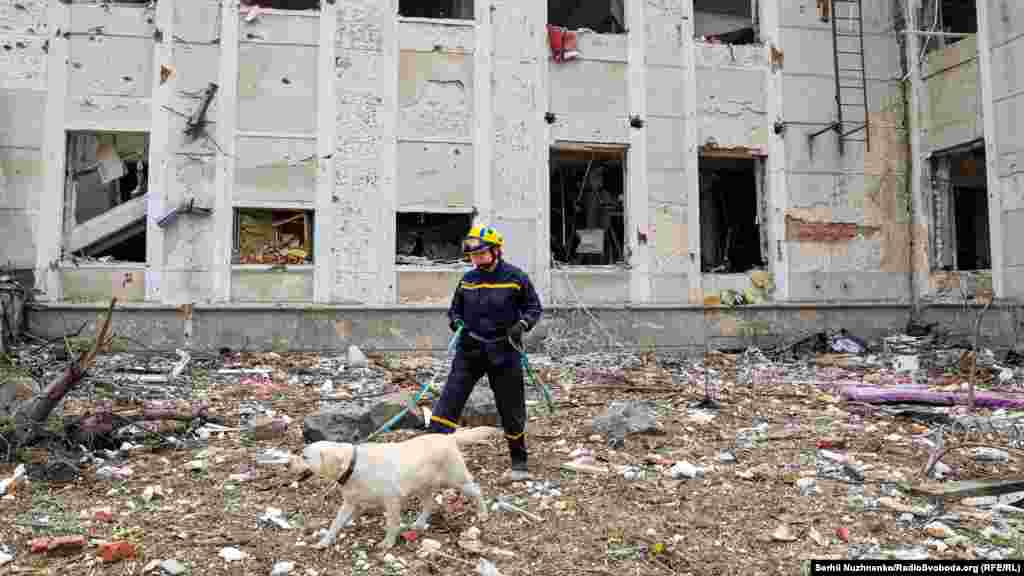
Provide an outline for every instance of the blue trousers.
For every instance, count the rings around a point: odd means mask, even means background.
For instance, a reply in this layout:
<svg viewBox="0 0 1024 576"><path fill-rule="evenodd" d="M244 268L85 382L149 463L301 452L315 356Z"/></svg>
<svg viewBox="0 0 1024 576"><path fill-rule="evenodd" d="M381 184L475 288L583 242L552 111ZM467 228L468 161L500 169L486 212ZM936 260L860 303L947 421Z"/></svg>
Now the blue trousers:
<svg viewBox="0 0 1024 576"><path fill-rule="evenodd" d="M523 371L520 354L506 341L485 344L465 334L460 340L445 387L432 409L430 428L431 432L452 433L456 428L468 398L481 377L486 374L490 383L506 437L513 466L527 464L527 451L525 441L526 414Z"/></svg>

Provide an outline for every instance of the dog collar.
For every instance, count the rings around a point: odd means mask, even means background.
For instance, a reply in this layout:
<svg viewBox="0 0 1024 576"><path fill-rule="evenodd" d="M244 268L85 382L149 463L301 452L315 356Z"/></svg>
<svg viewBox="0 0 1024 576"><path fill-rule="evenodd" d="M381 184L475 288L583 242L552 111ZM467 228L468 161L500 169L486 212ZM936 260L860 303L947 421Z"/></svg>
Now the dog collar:
<svg viewBox="0 0 1024 576"><path fill-rule="evenodd" d="M353 453L349 464L347 468L338 479L337 482L340 485L344 485L350 478L354 470L357 459L358 450L357 446L353 445Z"/></svg>

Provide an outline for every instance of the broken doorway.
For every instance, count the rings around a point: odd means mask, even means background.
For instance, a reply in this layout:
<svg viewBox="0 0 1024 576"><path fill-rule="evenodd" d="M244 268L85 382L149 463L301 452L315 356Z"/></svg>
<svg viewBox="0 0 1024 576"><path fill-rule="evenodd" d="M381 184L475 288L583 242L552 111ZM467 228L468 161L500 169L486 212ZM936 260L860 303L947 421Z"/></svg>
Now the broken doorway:
<svg viewBox="0 0 1024 576"><path fill-rule="evenodd" d="M148 190L148 156L149 134L144 132L70 131L66 137L67 164L66 168L64 229L66 236L65 247L68 253L78 257L145 263L146 203L145 197Z"/></svg>
<svg viewBox="0 0 1024 576"><path fill-rule="evenodd" d="M759 175L762 165L759 159L748 157L722 157L701 155L699 162L701 252L701 270L705 273L743 273L766 265L762 240L761 217L759 208L762 197L761 185L763 180Z"/></svg>
<svg viewBox="0 0 1024 576"><path fill-rule="evenodd" d="M396 216L397 233L396 238L396 265L414 265L437 266L459 264L463 260L462 242L472 226L473 213L433 213L419 212L405 213L399 212Z"/></svg>
<svg viewBox="0 0 1024 576"><path fill-rule="evenodd" d="M705 42L737 45L752 44L758 42L756 15L754 7L754 0L694 0L694 33L696 38Z"/></svg>
<svg viewBox="0 0 1024 576"><path fill-rule="evenodd" d="M453 19L470 20L474 19L474 0L399 0L399 15L405 17L411 17L441 19Z"/></svg>
<svg viewBox="0 0 1024 576"><path fill-rule="evenodd" d="M984 144L980 140L967 148L935 155L932 164L933 175L932 180L934 215L934 236L933 240L936 269L949 271L958 270L986 270L991 268L991 253Z"/></svg>
<svg viewBox="0 0 1024 576"><path fill-rule="evenodd" d="M624 264L626 260L625 236L626 146L583 144L560 144L550 151L550 242L552 257L556 263L571 265L609 265Z"/></svg>
<svg viewBox="0 0 1024 576"><path fill-rule="evenodd" d="M625 21L624 0L548 0L548 24L572 30L589 29L599 33L621 34L626 32Z"/></svg>

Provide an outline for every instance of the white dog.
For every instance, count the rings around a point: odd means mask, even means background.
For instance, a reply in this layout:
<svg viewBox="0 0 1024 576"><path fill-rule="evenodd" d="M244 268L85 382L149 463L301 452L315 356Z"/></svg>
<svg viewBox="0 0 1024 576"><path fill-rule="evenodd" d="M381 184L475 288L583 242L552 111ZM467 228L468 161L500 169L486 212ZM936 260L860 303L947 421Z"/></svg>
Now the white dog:
<svg viewBox="0 0 1024 576"><path fill-rule="evenodd" d="M400 517L406 498L416 495L422 503L422 509L412 528L423 531L436 505L434 493L443 488L457 488L476 501L481 519L486 519L487 513L479 486L467 469L459 446L485 442L490 436L500 434L500 429L492 427L463 428L451 434L425 434L400 443L371 443L358 445L320 440L305 447L301 456L291 456L290 469L305 479L315 474L330 481L339 483L344 501L327 533L315 546L323 549L333 544L341 528L349 525L364 508L383 507L386 519L386 536L377 545L386 550L395 545L400 528Z"/></svg>

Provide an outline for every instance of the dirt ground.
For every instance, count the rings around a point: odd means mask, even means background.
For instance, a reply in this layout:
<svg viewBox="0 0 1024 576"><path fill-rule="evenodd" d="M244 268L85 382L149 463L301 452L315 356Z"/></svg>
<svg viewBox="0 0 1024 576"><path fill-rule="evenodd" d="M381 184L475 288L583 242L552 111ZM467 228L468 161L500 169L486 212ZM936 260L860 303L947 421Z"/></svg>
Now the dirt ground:
<svg viewBox="0 0 1024 576"><path fill-rule="evenodd" d="M961 512L957 533L969 536L946 544L930 538L920 514L914 523L896 521L902 513L927 508L927 500L888 493L888 489L920 484L928 453L910 439L928 430L910 420L883 416L806 385L769 383L756 387L735 385L729 356L717 358L725 380L713 419L688 408L703 397L703 388L672 378L657 358L650 356L615 380L573 376L556 364L539 370L542 380L559 386L558 410L550 416L541 402L531 406L528 439L534 479L556 482L560 495L532 496L526 483L504 484L499 480L509 458L503 440L466 449L466 460L489 501L501 494L543 520L538 522L516 513L496 510L481 522L465 500L451 492L425 532L385 553L373 548L383 535L383 516L377 512L364 513L328 551L311 549L341 503L320 479L295 485L285 466L256 464L256 455L269 447L297 453L303 446L302 419L316 410L320 395L317 386L281 385L263 404L293 419L284 437L257 441L236 430L212 435L205 449L137 449L124 464L134 472L126 481L97 478L97 465L85 466L79 478L69 483L32 481L0 501L0 543L14 558L0 574L140 574L155 561L175 559L191 574L216 575L270 574L275 562L294 562L293 575L477 574L478 559L487 558L504 575L629 574L799 574L803 558L848 558L855 547L876 544L887 550L923 544L933 559L974 557L991 515L975 507L951 502L945 510ZM615 450L591 430L591 421L613 400L643 399L656 403L661 432L627 436L623 449ZM797 480L815 477L818 440L845 440L842 452L864 464L864 484L816 478L817 494L802 495ZM205 395L226 426L238 426L240 400L253 397L253 389L240 381L203 386L197 382L193 393ZM965 450L943 458L962 479L1021 478L1021 454L1013 450L1009 464L980 464ZM90 544L65 554L30 553L31 539L51 534L84 534ZM98 543L119 540L131 541L138 549L135 558L106 563L97 556ZM590 449L606 475L560 469L578 448ZM737 431L767 422L767 436L752 448L736 450ZM667 471L679 460L704 468L703 477L675 480ZM292 529L260 524L258 519L269 507L282 510ZM472 527L479 528L482 553L460 546L460 535ZM417 553L426 538L441 543L441 555L420 558ZM865 497L883 497L879 506L865 506L849 495L862 487ZM218 555L225 546L240 549L247 557L230 563ZM78 399L65 405L65 414L87 411L90 402ZM22 455L30 461L46 461L46 451L31 448ZM619 467L638 465L640 477L627 480ZM379 438L396 442L417 432L397 431ZM410 390L415 385L400 368L394 377ZM258 473L251 481L230 479L249 468ZM736 463L720 462L722 450L735 450ZM189 470L185 464L198 459L207 462L203 470ZM0 464L0 477L10 476L15 464ZM410 501L405 521L415 518L416 504ZM254 365L266 362L266 357L252 356L244 361ZM406 368L417 360L405 356L398 365ZM146 489L156 485L159 493L147 500Z"/></svg>

